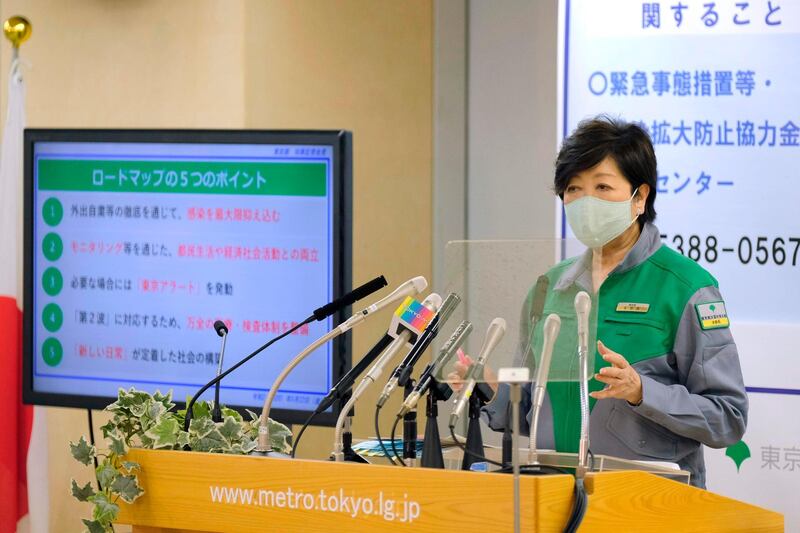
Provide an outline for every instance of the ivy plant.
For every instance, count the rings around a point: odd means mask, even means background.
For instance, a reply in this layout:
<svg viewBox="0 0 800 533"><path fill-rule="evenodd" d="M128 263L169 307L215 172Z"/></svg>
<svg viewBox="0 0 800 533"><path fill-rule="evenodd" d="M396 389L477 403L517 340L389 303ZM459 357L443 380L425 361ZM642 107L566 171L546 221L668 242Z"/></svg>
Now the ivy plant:
<svg viewBox="0 0 800 533"><path fill-rule="evenodd" d="M93 504L92 518L82 520L88 533L104 533L113 531L112 525L119 513L119 500L132 503L145 493L139 484L137 474L141 467L137 463L124 460L129 448L176 450L190 449L194 451L235 454L246 454L255 449L260 417L248 409L248 420L236 411L222 406L221 410L223 418L222 422L214 422L211 417L213 402L199 401L193 406L189 432L183 430L186 410L175 411L171 392L165 395L158 392L152 394L132 388L128 390L119 389L117 400L104 409L112 415L111 421L101 427L107 448L98 450L87 442L83 436L76 442L70 442L71 455L87 467L97 460L96 474L97 488L90 482L81 486L72 478L70 491L77 500ZM291 453L291 432L287 426L269 419L272 450L286 454Z"/></svg>

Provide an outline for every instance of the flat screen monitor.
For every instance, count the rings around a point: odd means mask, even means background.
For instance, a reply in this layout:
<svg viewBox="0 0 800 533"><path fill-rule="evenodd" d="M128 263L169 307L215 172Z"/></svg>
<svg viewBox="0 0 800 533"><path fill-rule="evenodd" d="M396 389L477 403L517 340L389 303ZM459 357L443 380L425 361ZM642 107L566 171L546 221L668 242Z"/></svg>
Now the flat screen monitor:
<svg viewBox="0 0 800 533"><path fill-rule="evenodd" d="M227 369L259 346L307 318L314 309L351 290L352 151L349 131L208 131L28 129L25 133L24 399L27 403L100 409L114 400L120 387L172 393L179 404L216 375L222 343L212 324L221 319L229 328L223 368ZM222 381L221 404L259 411L273 379L294 355L345 318L347 309L324 321L311 323L267 349ZM349 335L318 349L289 376L275 399L273 417L286 423L303 421L350 365ZM337 413L329 411L318 422L332 425ZM213 399L211 388L203 398Z"/></svg>

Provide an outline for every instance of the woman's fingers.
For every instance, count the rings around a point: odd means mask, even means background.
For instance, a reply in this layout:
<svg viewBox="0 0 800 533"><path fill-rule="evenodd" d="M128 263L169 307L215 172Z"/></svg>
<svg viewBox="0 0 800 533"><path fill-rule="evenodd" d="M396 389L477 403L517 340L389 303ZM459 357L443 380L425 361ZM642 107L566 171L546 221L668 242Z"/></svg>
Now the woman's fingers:
<svg viewBox="0 0 800 533"><path fill-rule="evenodd" d="M620 378L602 375L600 374L596 374L595 377L596 380L609 385L615 385L623 383L623 380Z"/></svg>
<svg viewBox="0 0 800 533"><path fill-rule="evenodd" d="M598 340L597 344L599 353L605 361L610 363L616 367L621 368L625 368L630 366L625 358L621 355L606 347L602 342Z"/></svg>
<svg viewBox="0 0 800 533"><path fill-rule="evenodd" d="M627 372L623 369L615 367L604 367L598 371L597 375L601 375L607 377L611 377L620 379L624 377Z"/></svg>

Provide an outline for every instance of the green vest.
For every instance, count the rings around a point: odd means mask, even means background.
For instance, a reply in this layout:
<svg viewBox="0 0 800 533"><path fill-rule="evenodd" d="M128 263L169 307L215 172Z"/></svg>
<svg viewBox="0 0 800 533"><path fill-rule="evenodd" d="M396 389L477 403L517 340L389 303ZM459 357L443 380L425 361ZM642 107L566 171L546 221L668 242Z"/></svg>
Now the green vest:
<svg viewBox="0 0 800 533"><path fill-rule="evenodd" d="M699 288L718 285L716 280L695 262L679 254L664 244L643 262L623 272L612 272L600 287L599 294L592 298L591 334L596 320L596 338L590 337L590 351L594 351L594 372L608 365L601 357L596 348L597 337L610 349L622 355L631 364L651 358L663 356L672 351L677 328L687 302ZM543 322L548 313L557 313L561 319L561 326L551 365L551 378L547 388L552 407L556 449L563 452L577 452L580 430L580 422L577 353L577 323L573 304L576 293L589 288L572 283L560 288L555 287L564 274L581 268L574 258L556 265L546 275L550 282L542 317L533 331L532 346L537 357L541 353ZM589 383L589 392L601 390L604 384L592 378ZM590 408L597 401L590 398ZM625 306L624 303L641 305Z"/></svg>

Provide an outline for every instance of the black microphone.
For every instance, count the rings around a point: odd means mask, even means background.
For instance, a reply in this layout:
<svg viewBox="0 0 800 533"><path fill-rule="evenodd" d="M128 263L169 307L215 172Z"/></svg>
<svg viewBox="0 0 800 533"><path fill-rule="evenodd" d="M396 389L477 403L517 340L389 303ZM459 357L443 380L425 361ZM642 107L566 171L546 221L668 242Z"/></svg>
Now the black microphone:
<svg viewBox="0 0 800 533"><path fill-rule="evenodd" d="M421 374L414 388L411 392L405 399L398 414L399 417L404 415L416 406L421 396L426 393L436 380L436 376L442 369L446 367L461 345L473 329L472 324L465 319L456 329L446 343L440 350L439 355L430 363L426 367ZM446 386L448 391L450 386Z"/></svg>
<svg viewBox="0 0 800 533"><path fill-rule="evenodd" d="M274 343L315 320L322 320L327 317L380 289L387 284L384 276L379 276L341 297L315 310L313 314L292 328L267 342L261 346L224 372L220 374L203 386L192 398L187 404L183 430L188 431L192 417L192 409L198 398L212 386L218 383L225 377L264 350Z"/></svg>
<svg viewBox="0 0 800 533"><path fill-rule="evenodd" d="M349 306L367 296L368 296L384 287L388 284L384 276L380 276L355 289L349 293L313 311L314 320L321 321L339 310Z"/></svg>
<svg viewBox="0 0 800 533"><path fill-rule="evenodd" d="M319 414L334 404L334 402L344 397L350 389L359 375L391 344L393 337L386 332L378 341L357 364L348 371L320 402L316 408L314 414Z"/></svg>
<svg viewBox="0 0 800 533"><path fill-rule="evenodd" d="M414 367L422 355L438 334L441 327L449 318L455 309L461 303L461 299L456 293L451 293L445 298L441 308L433 320L430 328L426 329L423 333L423 337L413 347L407 356L401 363L401 369L396 370L398 378L398 384L404 387L410 376Z"/></svg>
<svg viewBox="0 0 800 533"><path fill-rule="evenodd" d="M538 322L540 321L542 316L549 284L549 280L546 275L541 275L537 280L534 290L530 316L531 328L535 327Z"/></svg>
<svg viewBox="0 0 800 533"><path fill-rule="evenodd" d="M227 336L229 329L220 319L214 322L214 328L216 332L222 339L222 343L216 376L220 376L222 370ZM212 420L215 422L222 422L222 417L219 398L220 390L220 381L217 381L215 388L215 395L214 406L212 412Z"/></svg>

